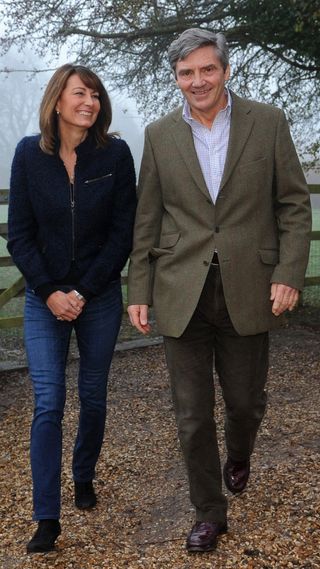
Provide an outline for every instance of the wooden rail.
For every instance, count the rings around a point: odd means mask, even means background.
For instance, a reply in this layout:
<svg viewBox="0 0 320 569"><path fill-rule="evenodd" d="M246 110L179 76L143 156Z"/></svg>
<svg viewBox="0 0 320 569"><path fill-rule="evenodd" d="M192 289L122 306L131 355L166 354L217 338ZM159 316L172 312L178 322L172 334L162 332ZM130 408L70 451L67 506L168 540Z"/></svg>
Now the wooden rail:
<svg viewBox="0 0 320 569"><path fill-rule="evenodd" d="M304 287L314 286L318 286L320 285L320 262L319 264L319 268L318 266L319 274L316 276L305 277L304 283ZM309 190L311 195L319 195L320 193L320 184L309 184ZM319 241L320 239L320 231L318 230L314 230L311 234L311 241Z"/></svg>
<svg viewBox="0 0 320 569"><path fill-rule="evenodd" d="M15 282L8 289L0 289L0 309L14 297L21 296L24 294L24 280L20 273ZM0 317L0 329L21 326L23 322L23 316L19 315L20 316L14 316ZM320 285L320 275L318 276L306 277L304 284L305 287ZM14 266L13 261L9 255L0 257L0 272L2 267ZM5 189L0 189L0 206L8 204L9 190ZM8 230L7 223L0 223L0 236L7 240L7 232ZM320 184L309 185L310 194L320 194ZM320 241L320 231L312 231L312 241ZM122 277L122 285L127 286L127 278L124 274Z"/></svg>

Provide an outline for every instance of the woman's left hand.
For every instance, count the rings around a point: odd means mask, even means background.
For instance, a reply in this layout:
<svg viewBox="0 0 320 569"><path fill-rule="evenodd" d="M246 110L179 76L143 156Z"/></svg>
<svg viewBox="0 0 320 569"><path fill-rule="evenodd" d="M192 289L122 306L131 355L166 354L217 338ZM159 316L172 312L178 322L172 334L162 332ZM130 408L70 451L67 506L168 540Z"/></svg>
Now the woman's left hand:
<svg viewBox="0 0 320 569"><path fill-rule="evenodd" d="M80 314L83 308L86 303L86 301L83 296L82 299L78 299L80 298L76 295L75 290L71 290L67 295L71 304L78 312L78 314Z"/></svg>
<svg viewBox="0 0 320 569"><path fill-rule="evenodd" d="M46 302L48 307L56 318L63 321L72 321L76 319L81 313L85 302L77 298L73 291L66 293L58 290L51 294L48 298Z"/></svg>

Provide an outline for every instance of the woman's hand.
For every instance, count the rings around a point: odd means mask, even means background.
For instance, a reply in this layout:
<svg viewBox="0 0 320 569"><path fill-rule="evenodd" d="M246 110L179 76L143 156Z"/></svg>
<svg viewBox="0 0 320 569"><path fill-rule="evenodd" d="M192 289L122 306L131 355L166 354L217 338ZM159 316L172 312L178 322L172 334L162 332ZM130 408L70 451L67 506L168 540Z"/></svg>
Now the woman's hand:
<svg viewBox="0 0 320 569"><path fill-rule="evenodd" d="M48 307L56 318L63 321L73 321L81 314L85 301L79 300L76 296L73 291L66 293L58 290L51 294L48 298L46 302Z"/></svg>
<svg viewBox="0 0 320 569"><path fill-rule="evenodd" d="M85 298L83 296L80 300L75 291L76 290L71 290L67 295L70 299L70 301L74 307L79 308L80 308L80 310L79 314L80 314L86 302Z"/></svg>

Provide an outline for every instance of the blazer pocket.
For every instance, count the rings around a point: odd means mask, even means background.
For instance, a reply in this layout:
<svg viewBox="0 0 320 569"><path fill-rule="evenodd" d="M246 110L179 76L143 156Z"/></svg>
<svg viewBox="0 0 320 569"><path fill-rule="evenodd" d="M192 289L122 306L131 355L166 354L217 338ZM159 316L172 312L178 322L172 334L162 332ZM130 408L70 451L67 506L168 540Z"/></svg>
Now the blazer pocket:
<svg viewBox="0 0 320 569"><path fill-rule="evenodd" d="M151 247L149 254L151 258L157 258L163 255L168 254L173 254L174 251L172 249L178 242L180 238L180 233L172 233L168 234L161 235L160 240L159 247Z"/></svg>
<svg viewBox="0 0 320 569"><path fill-rule="evenodd" d="M262 262L265 264L275 265L278 264L279 260L279 252L278 250L268 249L260 249L259 252L260 257Z"/></svg>
<svg viewBox="0 0 320 569"><path fill-rule="evenodd" d="M263 157L249 162L244 163L240 165L239 166L240 171L245 170L243 171L249 170L247 171L256 170L260 170L262 167L264 170L267 165L267 158Z"/></svg>

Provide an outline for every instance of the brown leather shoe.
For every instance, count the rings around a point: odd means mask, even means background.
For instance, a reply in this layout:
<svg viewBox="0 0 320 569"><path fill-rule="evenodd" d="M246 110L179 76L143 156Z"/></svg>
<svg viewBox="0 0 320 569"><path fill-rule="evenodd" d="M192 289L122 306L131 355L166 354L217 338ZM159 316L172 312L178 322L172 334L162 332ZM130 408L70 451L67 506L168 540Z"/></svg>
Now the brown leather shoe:
<svg viewBox="0 0 320 569"><path fill-rule="evenodd" d="M189 552L207 552L215 549L217 545L217 539L219 535L227 532L227 524L219 524L214 522L204 521L198 521L193 526L190 533L187 538L186 547Z"/></svg>
<svg viewBox="0 0 320 569"><path fill-rule="evenodd" d="M250 472L250 460L240 461L235 461L229 457L228 457L223 470L223 475L225 484L228 490L234 494L242 492L245 488L247 484Z"/></svg>

